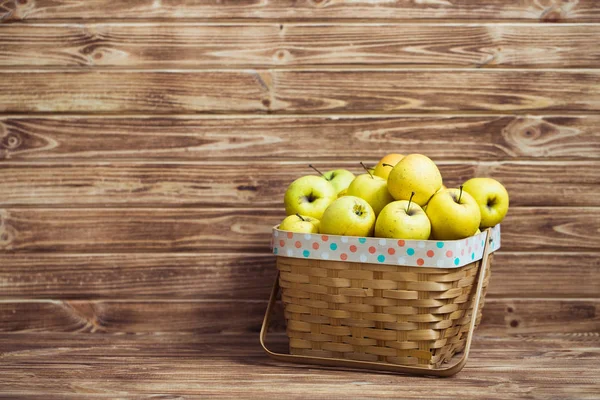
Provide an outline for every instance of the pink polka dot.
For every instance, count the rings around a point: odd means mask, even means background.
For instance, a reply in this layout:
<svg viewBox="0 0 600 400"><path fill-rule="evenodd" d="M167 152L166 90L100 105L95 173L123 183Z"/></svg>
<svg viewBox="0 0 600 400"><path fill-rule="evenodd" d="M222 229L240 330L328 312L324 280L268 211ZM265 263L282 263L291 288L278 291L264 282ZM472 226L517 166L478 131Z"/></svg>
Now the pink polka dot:
<svg viewBox="0 0 600 400"><path fill-rule="evenodd" d="M295 243L295 247L297 248L301 248L301 244L300 241L296 241Z"/></svg>
<svg viewBox="0 0 600 400"><path fill-rule="evenodd" d="M395 253L395 249L392 248L388 248L388 254L390 255L394 255Z"/></svg>
<svg viewBox="0 0 600 400"><path fill-rule="evenodd" d="M472 247L469 247L468 252L469 253L473 252L472 251Z"/></svg>
<svg viewBox="0 0 600 400"><path fill-rule="evenodd" d="M398 240L398 246L403 247L405 245L405 241L403 240Z"/></svg>
<svg viewBox="0 0 600 400"><path fill-rule="evenodd" d="M368 251L372 254L374 254L376 252L376 248L372 246L370 247L369 247Z"/></svg>
<svg viewBox="0 0 600 400"><path fill-rule="evenodd" d="M319 248L319 244L315 242L312 244L312 248L316 250L320 249Z"/></svg>
<svg viewBox="0 0 600 400"><path fill-rule="evenodd" d="M464 256L464 249L461 249L461 255Z"/></svg>
<svg viewBox="0 0 600 400"><path fill-rule="evenodd" d="M349 248L350 251L354 253L355 252L357 251L357 247L355 245L351 245Z"/></svg>
<svg viewBox="0 0 600 400"><path fill-rule="evenodd" d="M293 238L293 233L292 232L288 232L287 235L287 236L289 239Z"/></svg>
<svg viewBox="0 0 600 400"><path fill-rule="evenodd" d="M434 251L430 250L428 250L426 254L427 254L427 256L431 258L432 257L434 256Z"/></svg>
<svg viewBox="0 0 600 400"><path fill-rule="evenodd" d="M451 257L453 257L453 252L449 250L446 252L446 256L450 258Z"/></svg>
<svg viewBox="0 0 600 400"><path fill-rule="evenodd" d="M284 240L280 240L279 243L280 247L284 247L285 243L285 242Z"/></svg>
<svg viewBox="0 0 600 400"><path fill-rule="evenodd" d="M343 253L340 255L340 259L344 261L347 260L348 257L347 254Z"/></svg>
<svg viewBox="0 0 600 400"><path fill-rule="evenodd" d="M417 263L420 267L421 266L424 264L424 260L422 258L418 258L420 259L417 259Z"/></svg>
<svg viewBox="0 0 600 400"><path fill-rule="evenodd" d="M328 242L328 236L324 235L321 236L322 241L326 242L327 240Z"/></svg>

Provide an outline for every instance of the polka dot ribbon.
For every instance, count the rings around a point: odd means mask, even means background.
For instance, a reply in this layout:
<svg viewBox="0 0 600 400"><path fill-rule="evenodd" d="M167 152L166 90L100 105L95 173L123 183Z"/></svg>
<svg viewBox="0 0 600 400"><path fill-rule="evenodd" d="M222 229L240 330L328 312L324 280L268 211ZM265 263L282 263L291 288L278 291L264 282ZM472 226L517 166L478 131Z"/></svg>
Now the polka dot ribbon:
<svg viewBox="0 0 600 400"><path fill-rule="evenodd" d="M283 231L274 226L272 236L273 254L287 257L345 261L349 262L378 263L393 265L418 266L446 268L457 268L481 259L483 255L485 236L485 232L465 239L448 241L420 240L403 240L299 233ZM490 251L494 252L500 248L500 224L492 229L491 236Z"/></svg>

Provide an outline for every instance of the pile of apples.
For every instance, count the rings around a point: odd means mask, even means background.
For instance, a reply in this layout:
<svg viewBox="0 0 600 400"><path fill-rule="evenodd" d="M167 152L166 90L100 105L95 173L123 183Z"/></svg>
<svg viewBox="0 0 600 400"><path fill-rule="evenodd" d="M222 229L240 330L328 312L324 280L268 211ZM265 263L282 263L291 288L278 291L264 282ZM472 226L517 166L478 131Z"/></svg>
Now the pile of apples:
<svg viewBox="0 0 600 400"><path fill-rule="evenodd" d="M473 236L483 229L494 226L502 221L508 211L509 197L504 185L491 178L472 178L458 188L446 188L443 184L441 173L433 161L425 155L415 154L404 156L400 154L388 154L380 160L374 169L369 169L361 163L366 173L356 176L348 170L338 169L323 173L312 167L320 174L304 176L292 182L285 193L284 202L287 215L278 228L287 231L352 236L423 240L456 240Z"/></svg>

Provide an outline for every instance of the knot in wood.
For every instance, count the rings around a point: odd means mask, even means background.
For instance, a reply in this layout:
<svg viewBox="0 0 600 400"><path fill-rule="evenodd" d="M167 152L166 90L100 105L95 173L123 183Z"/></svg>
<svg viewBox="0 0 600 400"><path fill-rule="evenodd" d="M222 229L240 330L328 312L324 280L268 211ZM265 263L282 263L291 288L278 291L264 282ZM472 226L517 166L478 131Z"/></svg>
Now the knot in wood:
<svg viewBox="0 0 600 400"><path fill-rule="evenodd" d="M7 149L13 150L19 147L22 143L22 139L19 134L12 133L3 137L0 143L2 147L3 147Z"/></svg>

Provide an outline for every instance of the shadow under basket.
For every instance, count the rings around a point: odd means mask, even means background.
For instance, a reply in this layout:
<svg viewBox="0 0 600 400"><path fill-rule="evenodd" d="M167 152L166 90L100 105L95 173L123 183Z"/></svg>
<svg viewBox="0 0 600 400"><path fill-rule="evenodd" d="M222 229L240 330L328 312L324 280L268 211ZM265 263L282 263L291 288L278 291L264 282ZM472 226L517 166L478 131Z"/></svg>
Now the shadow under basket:
<svg viewBox="0 0 600 400"><path fill-rule="evenodd" d="M261 332L261 345L270 356L281 361L353 368L358 368L424 375L451 376L460 371L466 362L474 331L480 320L487 286L490 278L490 266L493 256L490 250L491 228L485 232L485 243L480 259L455 268L395 265L277 256L278 277L275 283ZM290 346L290 354L275 353L267 349L264 343L279 288L280 287ZM454 355L461 352L463 357L447 366ZM477 317L472 319L473 309L477 309Z"/></svg>

